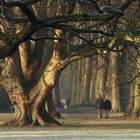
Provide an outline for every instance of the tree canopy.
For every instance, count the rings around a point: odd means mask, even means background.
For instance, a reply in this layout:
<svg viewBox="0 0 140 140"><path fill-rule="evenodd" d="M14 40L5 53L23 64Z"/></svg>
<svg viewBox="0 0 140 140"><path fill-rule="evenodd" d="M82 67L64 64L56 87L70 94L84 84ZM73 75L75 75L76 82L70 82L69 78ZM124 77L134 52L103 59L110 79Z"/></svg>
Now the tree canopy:
<svg viewBox="0 0 140 140"><path fill-rule="evenodd" d="M68 1L51 2L50 6L54 8L59 4L61 4L61 10L55 11L59 13L52 14L49 16L40 17L36 14L37 8L42 2L38 0L32 1L33 0L19 1L7 1L1 0L1 24L1 37L4 43L0 49L0 58L4 58L12 54L21 43L29 39L31 40L48 39L58 40L62 42L68 42L69 38L67 36L57 37L57 33L55 37L50 35L41 37L34 37L34 34L39 30L43 28L52 32L55 30L60 30L70 34L74 36L83 40L87 44L94 47L89 47L91 48L102 47L106 46L106 49L112 49L108 47L108 41L105 41L104 44L99 44L98 46L97 40L97 36L102 36L100 37L104 38L113 37L117 31L119 33L119 27L117 23L122 16L125 15L125 11L137 0L128 0L120 2L116 2L113 6L113 1L108 2L104 2L92 0L84 1L85 0L72 1L74 0ZM81 34L94 34L95 37L89 40L81 36ZM27 28L21 27L21 23L26 23L30 26ZM78 3L81 9L77 11ZM72 47L69 47L70 50L74 48L72 43ZM46 9L50 8L46 6ZM3 27L3 23L5 26L7 27ZM20 28L17 27L20 26Z"/></svg>

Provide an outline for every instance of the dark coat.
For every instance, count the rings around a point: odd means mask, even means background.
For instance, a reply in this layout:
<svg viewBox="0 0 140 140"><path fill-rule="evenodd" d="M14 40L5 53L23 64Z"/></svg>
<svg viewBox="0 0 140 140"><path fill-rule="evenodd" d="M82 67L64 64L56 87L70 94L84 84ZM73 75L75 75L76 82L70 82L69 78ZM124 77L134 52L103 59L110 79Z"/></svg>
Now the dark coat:
<svg viewBox="0 0 140 140"><path fill-rule="evenodd" d="M103 99L100 97L99 96L96 100L96 109L102 109L103 107Z"/></svg>
<svg viewBox="0 0 140 140"><path fill-rule="evenodd" d="M103 104L103 109L107 110L111 110L112 109L112 105L110 100L108 99L106 99Z"/></svg>

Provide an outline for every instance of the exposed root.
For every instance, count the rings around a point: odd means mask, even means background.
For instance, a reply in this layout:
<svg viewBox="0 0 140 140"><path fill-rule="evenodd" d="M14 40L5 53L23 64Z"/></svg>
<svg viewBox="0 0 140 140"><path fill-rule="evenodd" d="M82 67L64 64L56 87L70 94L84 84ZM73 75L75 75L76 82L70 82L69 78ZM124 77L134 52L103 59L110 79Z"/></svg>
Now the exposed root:
<svg viewBox="0 0 140 140"><path fill-rule="evenodd" d="M56 111L53 111L50 113L51 117L56 118L62 118L61 114L60 113Z"/></svg>
<svg viewBox="0 0 140 140"><path fill-rule="evenodd" d="M46 122L48 122L48 124L52 126L52 125L55 126L60 126L62 124L55 119L53 118L55 117L53 117L45 111L45 115L44 113L43 117Z"/></svg>
<svg viewBox="0 0 140 140"><path fill-rule="evenodd" d="M14 117L14 118L8 121L4 122L0 124L1 127L12 126L24 126L30 123L28 122L30 121L16 117Z"/></svg>
<svg viewBox="0 0 140 140"><path fill-rule="evenodd" d="M41 126L57 126L62 124L60 123L56 120L49 114L48 114L46 110L44 110L40 112L39 112L36 110L35 109L32 113L32 126L38 125Z"/></svg>
<svg viewBox="0 0 140 140"><path fill-rule="evenodd" d="M24 120L15 119L15 118L8 121L4 122L0 124L1 127L4 127L9 126L7 127L12 126L24 126L29 124L30 126L30 123L32 127L35 126L59 126L62 124L60 123L53 118L49 115L48 115L44 118L40 116L37 116L35 120L32 120L32 122L28 122L27 120L23 119Z"/></svg>
<svg viewBox="0 0 140 140"><path fill-rule="evenodd" d="M15 119L12 119L8 121L4 122L0 124L1 127L12 126L18 126L19 122L14 118Z"/></svg>
<svg viewBox="0 0 140 140"><path fill-rule="evenodd" d="M36 125L41 126L59 126L62 124L60 123L56 120L49 114L48 113L45 109L45 108L38 109L34 107L32 111L32 112L27 113L25 110L26 109L21 109L17 108L19 109L16 108L15 117L12 119L8 121L1 124L0 125L1 126L23 126L32 124L30 125L34 126ZM29 114L30 113L32 114Z"/></svg>
<svg viewBox="0 0 140 140"><path fill-rule="evenodd" d="M61 126L62 124L53 118L51 116L52 122L48 124L51 126Z"/></svg>
<svg viewBox="0 0 140 140"><path fill-rule="evenodd" d="M45 118L38 116L38 117L37 121L40 126L59 126L62 124L60 123L53 118L49 115L48 114Z"/></svg>

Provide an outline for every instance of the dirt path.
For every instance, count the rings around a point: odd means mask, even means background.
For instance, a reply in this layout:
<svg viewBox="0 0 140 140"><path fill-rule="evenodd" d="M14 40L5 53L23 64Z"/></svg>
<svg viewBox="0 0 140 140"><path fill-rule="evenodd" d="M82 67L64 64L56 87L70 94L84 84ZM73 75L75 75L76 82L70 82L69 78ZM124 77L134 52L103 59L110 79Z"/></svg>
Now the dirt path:
<svg viewBox="0 0 140 140"><path fill-rule="evenodd" d="M72 109L63 110L65 109L60 109L58 110L62 113L62 117L64 117L64 119L60 119L60 120L65 126L82 127L82 126L84 127L88 126L86 127L102 128L106 128L111 129L116 128L120 129L127 128L140 128L140 119L127 119L123 117L123 113L110 113L110 118L108 119L106 119L103 117L103 119L97 119L97 114L95 109L93 108L70 108ZM103 116L104 116L105 112L104 114L103 112Z"/></svg>

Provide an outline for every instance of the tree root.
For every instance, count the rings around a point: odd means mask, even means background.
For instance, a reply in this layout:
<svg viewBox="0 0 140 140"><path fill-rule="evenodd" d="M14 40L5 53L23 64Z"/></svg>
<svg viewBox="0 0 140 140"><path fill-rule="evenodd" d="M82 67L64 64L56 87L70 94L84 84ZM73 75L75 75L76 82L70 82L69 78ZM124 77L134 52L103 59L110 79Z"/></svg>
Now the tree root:
<svg viewBox="0 0 140 140"><path fill-rule="evenodd" d="M62 124L60 123L56 120L55 121L54 116L59 115L59 116L61 115L57 112L52 112L54 113L52 117L50 114L44 109L46 108L40 109L41 108L36 109L38 108L33 108L32 112L30 113L32 114L27 113L27 111L20 109L15 112L15 117L14 115L13 119L10 120L1 124L0 125L1 126L20 126L31 125L32 127L37 125L38 126L59 126Z"/></svg>
<svg viewBox="0 0 140 140"><path fill-rule="evenodd" d="M8 121L4 122L0 124L1 127L12 126L24 126L30 123L24 119L21 120L21 119L15 117L15 118L12 119Z"/></svg>
<svg viewBox="0 0 140 140"><path fill-rule="evenodd" d="M22 126L20 127L27 125L31 125L32 127L35 126L59 126L63 125L51 117L50 118L49 123L48 120L48 116L46 120L46 117L45 119L41 118L38 119L31 122L30 122L23 120L19 120L14 118L8 121L4 122L0 124L0 127L9 127L12 126L10 127L15 126Z"/></svg>
<svg viewBox="0 0 140 140"><path fill-rule="evenodd" d="M55 117L49 114L47 114L42 118L46 119L44 120L47 121L50 126L60 126L62 124L59 122L55 119L53 118Z"/></svg>
<svg viewBox="0 0 140 140"><path fill-rule="evenodd" d="M38 122L40 126L60 126L62 124L60 123L52 117L49 115L48 114L45 118L41 118L41 122L39 119ZM43 122L43 123L42 124L42 122Z"/></svg>
<svg viewBox="0 0 140 140"><path fill-rule="evenodd" d="M19 126L19 121L14 118L10 120L2 123L0 125L1 127L12 126Z"/></svg>
<svg viewBox="0 0 140 140"><path fill-rule="evenodd" d="M33 110L32 115L32 127L36 125L41 126L59 126L62 124L60 123L56 120L49 114L48 113L46 110L44 110L40 112L36 110Z"/></svg>
<svg viewBox="0 0 140 140"><path fill-rule="evenodd" d="M56 111L53 111L50 113L51 117L56 118L62 118L61 114L60 113Z"/></svg>

